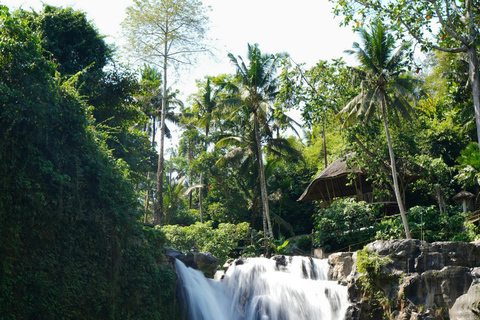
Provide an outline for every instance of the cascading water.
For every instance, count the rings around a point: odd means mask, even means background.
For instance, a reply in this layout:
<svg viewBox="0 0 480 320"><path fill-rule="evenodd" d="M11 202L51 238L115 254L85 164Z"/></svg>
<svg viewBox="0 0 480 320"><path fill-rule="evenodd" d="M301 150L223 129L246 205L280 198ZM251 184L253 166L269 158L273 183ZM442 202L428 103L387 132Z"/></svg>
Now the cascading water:
<svg viewBox="0 0 480 320"><path fill-rule="evenodd" d="M302 257L289 257L285 265L274 260L263 258L251 258L236 261L227 271L222 282L204 278L202 272L187 267L177 259L176 264L177 273L182 287L187 310L187 319L192 320L338 320L343 319L348 306L347 295L347 288L327 279L328 264L326 259L322 260Z"/></svg>

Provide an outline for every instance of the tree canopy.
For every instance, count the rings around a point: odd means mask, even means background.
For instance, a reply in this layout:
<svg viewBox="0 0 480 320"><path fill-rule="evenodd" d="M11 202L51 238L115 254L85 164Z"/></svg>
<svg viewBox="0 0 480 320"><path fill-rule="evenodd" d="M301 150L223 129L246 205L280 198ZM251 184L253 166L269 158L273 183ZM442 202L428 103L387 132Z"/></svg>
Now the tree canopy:
<svg viewBox="0 0 480 320"><path fill-rule="evenodd" d="M205 45L206 28L209 20L202 2L197 0L183 0L179 1L169 0L134 0L134 4L127 8L127 15L122 25L127 44L126 48L130 53L141 60L162 67L163 81L162 106L160 116L160 136L157 178L157 198L155 212L155 223L160 224L163 208L164 151L165 121L168 99L167 95L168 89L168 74L169 66L177 67L192 63L196 53L205 52L209 50Z"/></svg>
<svg viewBox="0 0 480 320"><path fill-rule="evenodd" d="M477 26L478 7L470 0L460 2L454 1L431 1L427 0L417 1L403 1L405 0L383 2L381 1L347 0L336 3L334 11L336 15L342 15L346 24L356 21L357 27L375 17L385 19L390 28L396 32L398 38L405 38L407 35L421 45L423 51L432 50L453 53L463 53L467 55L468 61L468 71L473 100L477 137L477 141L480 147L480 84L479 65L477 51L477 41L479 33Z"/></svg>

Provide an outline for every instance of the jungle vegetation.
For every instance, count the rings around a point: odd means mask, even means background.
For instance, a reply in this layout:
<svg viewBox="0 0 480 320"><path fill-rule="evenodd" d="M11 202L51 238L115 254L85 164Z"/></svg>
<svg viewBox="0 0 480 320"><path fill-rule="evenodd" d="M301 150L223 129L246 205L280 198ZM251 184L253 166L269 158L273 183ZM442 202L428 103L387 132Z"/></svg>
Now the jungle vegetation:
<svg viewBox="0 0 480 320"><path fill-rule="evenodd" d="M362 42L348 49L358 58L358 66L349 66L342 58L320 62L311 67L295 63L288 54L262 53L261 44L245 44L246 51L228 54L235 72L209 75L197 80L197 91L182 102L178 88L172 87L167 66L185 62L168 48L182 51L193 33L203 39L209 13L198 0L184 0L183 11L173 6L180 1L136 0L123 26L133 42L142 38L140 22L152 22L139 16L144 4L152 5L169 22L167 12L180 19L199 18L188 22L193 29L144 41L140 53L143 63L137 67L123 65L117 60L115 47L109 46L82 11L45 5L41 12L13 11L0 5L0 243L0 318L10 319L175 319L174 274L161 252L164 245L186 250L210 251L223 260L241 255L299 252L309 253L313 244L329 252L358 249L371 240L411 237L432 241L456 240L471 241L479 237L478 226L468 221L480 186L480 156L474 110L478 106L476 80L469 78L476 55L477 42L468 42L462 50L453 50L465 39L441 27L429 42L420 34L413 34L425 46L421 60L414 59L412 43L406 40L400 24L405 17L393 5L384 20L370 18L376 14L361 15L362 20L355 20L348 0L336 8L362 37ZM348 167L361 169L374 187L374 197L395 197L397 210L349 198L326 202L296 202L313 178L336 159L347 159ZM451 198L463 189L475 196L467 212ZM178 140L175 148L164 150L164 138ZM422 17L412 16L404 24L409 27ZM187 48L193 52L210 50L205 46ZM167 44L158 51L151 47L155 43ZM180 136L172 136L173 126L180 128ZM428 14L441 14L424 5ZM301 115L301 121L294 119L293 114ZM413 175L416 181L405 183Z"/></svg>

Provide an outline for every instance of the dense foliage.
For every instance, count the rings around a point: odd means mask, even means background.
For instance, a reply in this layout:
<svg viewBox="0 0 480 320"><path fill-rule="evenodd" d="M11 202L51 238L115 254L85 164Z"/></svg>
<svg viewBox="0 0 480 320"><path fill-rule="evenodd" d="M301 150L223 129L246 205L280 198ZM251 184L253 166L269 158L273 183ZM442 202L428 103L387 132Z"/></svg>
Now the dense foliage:
<svg viewBox="0 0 480 320"><path fill-rule="evenodd" d="M357 249L362 247L369 241L374 238L375 233L373 226L380 215L379 208L368 204L364 202L357 202L349 198L335 201L328 208L320 209L315 218L315 244L328 251L348 251Z"/></svg>
<svg viewBox="0 0 480 320"><path fill-rule="evenodd" d="M315 244L329 252L357 250L362 248L367 243L376 240L386 240L404 238L404 232L401 219L398 215L394 216L386 216L379 205L373 205L347 198L334 201L329 207L318 210L315 220ZM475 227L466 221L466 214L462 213L460 207L448 205L444 213L440 213L438 206L415 206L410 208L407 214L413 239L421 239L428 242L443 241L471 241L475 239Z"/></svg>
<svg viewBox="0 0 480 320"><path fill-rule="evenodd" d="M441 214L436 206L416 206L409 209L408 214L411 227L412 237L419 239L423 239L428 242L443 241L463 241L468 242L475 239L475 234L471 231L475 228L466 221L466 214L462 213L460 206L447 206L445 213ZM392 239L399 238L402 232L399 219L398 217L381 220L381 222L375 225L377 239Z"/></svg>
<svg viewBox="0 0 480 320"><path fill-rule="evenodd" d="M115 158L107 147L104 134L96 129L88 107L78 97L74 87L55 76L56 65L45 58L41 34L32 30L25 21L9 14L5 7L0 7L1 32L0 45L0 129L3 135L0 145L0 251L0 312L2 319L51 319L56 318L69 319L168 318L174 280L172 271L156 267L154 263L160 260L156 248L164 242L163 237L146 232L135 222L139 215L133 186L128 180L128 171L124 161Z"/></svg>
<svg viewBox="0 0 480 320"><path fill-rule="evenodd" d="M241 223L236 225L227 223L219 224L217 228L213 228L211 221L203 224L198 222L187 227L183 227L176 225L171 225L160 227L165 234L168 240L167 245L185 252L196 250L203 252L209 252L224 262L229 258L234 258L239 253L234 251L239 247L239 241L247 241L250 236L251 231L247 223Z"/></svg>

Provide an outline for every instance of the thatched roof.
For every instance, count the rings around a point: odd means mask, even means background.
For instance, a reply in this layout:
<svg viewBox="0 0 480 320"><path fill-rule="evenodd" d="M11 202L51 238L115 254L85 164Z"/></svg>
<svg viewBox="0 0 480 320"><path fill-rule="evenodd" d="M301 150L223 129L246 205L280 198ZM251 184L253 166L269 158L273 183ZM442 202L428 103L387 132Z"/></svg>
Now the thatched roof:
<svg viewBox="0 0 480 320"><path fill-rule="evenodd" d="M460 192L451 198L455 201L459 200L475 197L473 196L475 195L467 191L460 191Z"/></svg>
<svg viewBox="0 0 480 320"><path fill-rule="evenodd" d="M366 177L360 169L348 169L344 159L337 159L320 173L310 184L305 191L297 201L303 201L320 200L329 201L334 199L332 198L354 196L360 193L362 194L372 192L372 185L366 181ZM356 177L357 178L352 181L347 177L355 171Z"/></svg>

